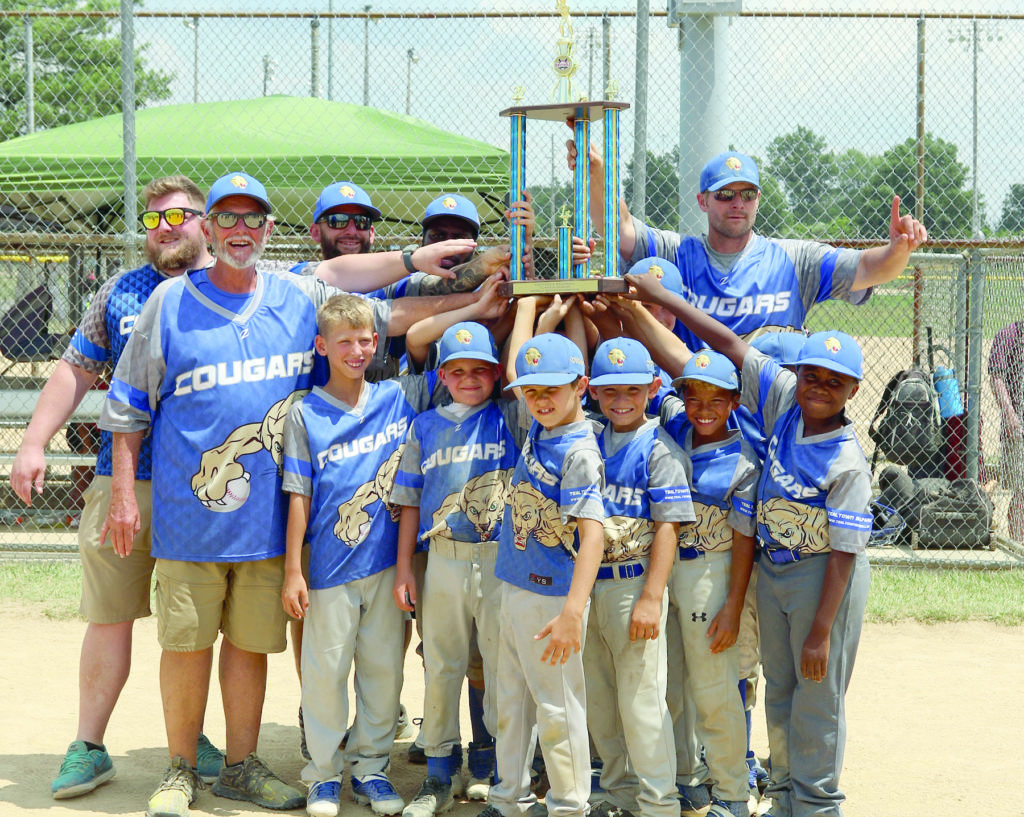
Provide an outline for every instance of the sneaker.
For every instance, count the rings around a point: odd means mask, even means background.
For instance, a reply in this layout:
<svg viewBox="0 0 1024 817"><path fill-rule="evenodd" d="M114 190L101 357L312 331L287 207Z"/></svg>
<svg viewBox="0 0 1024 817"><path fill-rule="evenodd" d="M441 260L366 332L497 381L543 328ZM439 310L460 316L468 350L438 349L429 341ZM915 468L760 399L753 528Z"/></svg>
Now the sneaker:
<svg viewBox="0 0 1024 817"><path fill-rule="evenodd" d="M373 812L379 815L395 815L402 811L405 804L385 774L381 773L373 773L361 778L352 777L353 798L358 805L370 805Z"/></svg>
<svg viewBox="0 0 1024 817"><path fill-rule="evenodd" d="M402 810L402 817L428 817L450 811L454 804L454 799L452 793L452 785L443 783L437 776L427 776L423 782L419 791L413 800Z"/></svg>
<svg viewBox="0 0 1024 817"><path fill-rule="evenodd" d="M252 753L241 763L223 766L217 780L211 788L215 795L231 799L251 802L268 809L287 810L302 807L306 801L305 796L297 789L285 783L267 767L256 754Z"/></svg>
<svg viewBox="0 0 1024 817"><path fill-rule="evenodd" d="M488 805L485 809L478 814L477 817L503 817L502 813L493 805ZM538 803L533 805L539 805Z"/></svg>
<svg viewBox="0 0 1024 817"><path fill-rule="evenodd" d="M470 742L468 748L468 767L469 779L465 789L465 796L470 800L487 800L496 767L495 744L481 744Z"/></svg>
<svg viewBox="0 0 1024 817"><path fill-rule="evenodd" d="M301 704L298 710L298 718L300 733L300 754L304 761L310 761L311 759L307 746L304 725L303 712ZM342 747L344 747L345 741L342 742ZM347 741L347 731L345 738Z"/></svg>
<svg viewBox="0 0 1024 817"><path fill-rule="evenodd" d="M400 706L399 716L396 722L396 729L395 740L398 741L410 740L414 738L415 732L413 721L409 718L407 710L404 704Z"/></svg>
<svg viewBox="0 0 1024 817"><path fill-rule="evenodd" d="M600 801L592 806L589 813L593 817L636 817L633 813L627 810L614 805L606 801Z"/></svg>
<svg viewBox="0 0 1024 817"><path fill-rule="evenodd" d="M465 780L462 775L463 759L463 748L461 744L454 744L449 759L449 774L451 782L452 794L456 797L463 797L465 793Z"/></svg>
<svg viewBox="0 0 1024 817"><path fill-rule="evenodd" d="M171 761L160 784L149 800L146 817L188 817L190 806L195 802L198 790L205 786L194 769L183 757L175 756Z"/></svg>
<svg viewBox="0 0 1024 817"><path fill-rule="evenodd" d="M679 794L681 817L703 817L706 813L711 802L706 786L689 786L677 784Z"/></svg>
<svg viewBox="0 0 1024 817"><path fill-rule="evenodd" d="M224 754L212 744L204 734L200 733L197 743L197 771L201 779L206 783L212 783L216 781L224 764Z"/></svg>
<svg viewBox="0 0 1024 817"><path fill-rule="evenodd" d="M325 781L313 783L309 788L306 800L306 810L309 817L337 817L340 807L340 800L341 782L337 778Z"/></svg>
<svg viewBox="0 0 1024 817"><path fill-rule="evenodd" d="M427 761L424 748L415 741L409 746L407 758L409 763L417 765L425 765Z"/></svg>
<svg viewBox="0 0 1024 817"><path fill-rule="evenodd" d="M707 817L750 817L750 811L747 801L725 801L718 798L712 798L712 805L707 813Z"/></svg>
<svg viewBox="0 0 1024 817"><path fill-rule="evenodd" d="M110 757L105 748L90 750L84 741L76 740L70 744L59 769L58 774L51 783L52 795L54 799L64 799L78 796L90 792L102 784L114 778L116 773Z"/></svg>

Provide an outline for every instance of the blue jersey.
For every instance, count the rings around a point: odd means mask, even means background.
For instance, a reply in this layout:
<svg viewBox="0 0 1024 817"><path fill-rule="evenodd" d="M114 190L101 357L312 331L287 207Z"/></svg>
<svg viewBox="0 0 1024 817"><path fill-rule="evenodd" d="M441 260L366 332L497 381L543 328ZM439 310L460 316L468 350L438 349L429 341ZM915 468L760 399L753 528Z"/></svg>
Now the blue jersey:
<svg viewBox="0 0 1024 817"><path fill-rule="evenodd" d="M769 447L758 490L758 536L763 547L770 549L785 548L805 554L823 553L832 549L856 553L865 548L871 529L871 473L849 420L832 432L805 437L801 408L795 403L796 375L755 349L751 349L744 360L742 400L753 410L762 414Z"/></svg>
<svg viewBox="0 0 1024 817"><path fill-rule="evenodd" d="M528 434L511 480L495 570L496 577L518 587L543 595L562 596L568 593L579 543L576 518L604 520L604 511L601 493L604 485L603 463L591 425L588 421L573 422L549 431L535 421Z"/></svg>
<svg viewBox="0 0 1024 817"><path fill-rule="evenodd" d="M169 277L148 264L142 267L125 272L105 282L91 302L63 357L68 363L95 374L101 374L108 368L115 368L127 343L133 326L143 306L156 287ZM101 430L100 448L97 455L96 474L112 476L112 433ZM140 447L136 478L142 480L151 479L151 437L147 436Z"/></svg>
<svg viewBox="0 0 1024 817"><path fill-rule="evenodd" d="M605 484L603 494L605 516L604 563L622 562L648 557L654 540L654 521L689 523L695 521L689 484L690 461L656 419L650 418L638 430L616 433L609 422L599 429L598 444L605 465Z"/></svg>
<svg viewBox="0 0 1024 817"><path fill-rule="evenodd" d="M475 407L452 405L423 413L413 420L391 494L391 502L397 505L414 506L420 509L419 541L426 543L435 536L458 542L477 543L497 540L500 536L508 482L519 455L520 446L513 431L519 427L520 403L490 401Z"/></svg>
<svg viewBox="0 0 1024 817"><path fill-rule="evenodd" d="M438 377L432 374L364 384L357 406L349 406L318 388L290 409L285 429L283 490L312 498L307 533L310 549L310 589L324 589L368 577L394 565L397 557L398 508L388 502L410 423L416 415L429 406Z"/></svg>
<svg viewBox="0 0 1024 817"><path fill-rule="evenodd" d="M717 267L705 239L654 229L634 219L636 243L630 263L653 256L674 260L681 273L683 296L700 310L714 317L740 336L748 338L767 330L802 329L807 312L814 303L836 298L860 304L870 296L870 290L852 292L851 288L860 256L858 251L835 248L815 242L771 239L755 234L740 253L730 258L728 268ZM691 350L698 350L704 344L677 321L675 332Z"/></svg>
<svg viewBox="0 0 1024 817"><path fill-rule="evenodd" d="M212 285L203 269L159 285L141 313L115 372L100 426L116 433L153 429L153 495L152 554L158 558L193 561L248 561L280 556L284 551L285 501L280 489L284 425L291 401L314 384L315 307L330 291L320 280L287 275L294 283L258 271L253 292L240 295L221 291Z"/></svg>

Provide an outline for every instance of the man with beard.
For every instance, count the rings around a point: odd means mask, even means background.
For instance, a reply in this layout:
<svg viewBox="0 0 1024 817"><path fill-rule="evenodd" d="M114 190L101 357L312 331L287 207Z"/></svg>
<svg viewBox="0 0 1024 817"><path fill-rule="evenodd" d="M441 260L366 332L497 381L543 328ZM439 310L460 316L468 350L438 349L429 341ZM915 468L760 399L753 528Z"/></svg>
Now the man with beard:
<svg viewBox="0 0 1024 817"><path fill-rule="evenodd" d="M111 433L102 432L95 475L87 491L78 536L83 572L81 612L89 620L80 654L78 731L52 784L53 798L62 799L87 793L116 775L103 743L106 726L130 672L133 620L150 615L150 582L154 561L150 554L150 439L141 446L134 480L141 524L128 557L121 558L100 536L111 491ZM196 184L184 176L169 176L152 180L144 190L147 265L117 275L105 282L93 299L68 348L41 393L11 471L10 482L16 494L28 504L43 491L46 462L44 448L56 432L65 425L86 392L108 368L116 366L140 310L158 284L211 261L201 227L203 196ZM222 755L200 734L197 749L200 776L215 779L222 764Z"/></svg>

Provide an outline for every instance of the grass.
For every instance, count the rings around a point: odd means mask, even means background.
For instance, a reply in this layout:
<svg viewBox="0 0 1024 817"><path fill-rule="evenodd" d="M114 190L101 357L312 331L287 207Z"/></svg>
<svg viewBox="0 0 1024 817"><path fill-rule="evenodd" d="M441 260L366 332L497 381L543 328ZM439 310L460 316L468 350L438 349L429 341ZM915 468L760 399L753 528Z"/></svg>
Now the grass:
<svg viewBox="0 0 1024 817"><path fill-rule="evenodd" d="M985 621L1007 626L1024 626L1024 570L979 571L874 567L866 617L871 622L892 623L911 620L923 623L937 623L967 621ZM55 620L70 620L78 617L81 571L79 562L0 562L0 603L13 602L35 608L45 617Z"/></svg>

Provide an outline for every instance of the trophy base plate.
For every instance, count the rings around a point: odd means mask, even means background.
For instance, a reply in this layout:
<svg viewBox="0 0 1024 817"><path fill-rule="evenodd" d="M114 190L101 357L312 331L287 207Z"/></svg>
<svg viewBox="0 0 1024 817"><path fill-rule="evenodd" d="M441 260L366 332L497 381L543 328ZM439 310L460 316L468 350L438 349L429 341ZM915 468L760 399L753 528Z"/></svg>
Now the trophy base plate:
<svg viewBox="0 0 1024 817"><path fill-rule="evenodd" d="M613 108L624 111L630 107L629 103L614 100L582 100L577 102L558 103L535 105L517 105L500 111L499 116L510 116L514 114L521 114L530 119L536 119L563 122L567 119L576 119L601 120L604 108Z"/></svg>
<svg viewBox="0 0 1024 817"><path fill-rule="evenodd" d="M628 289L627 281L620 277L594 277L590 278L530 280L523 280L504 282L498 286L499 297L512 298L539 295L572 294L581 293L585 295L593 295L599 293L625 293Z"/></svg>

